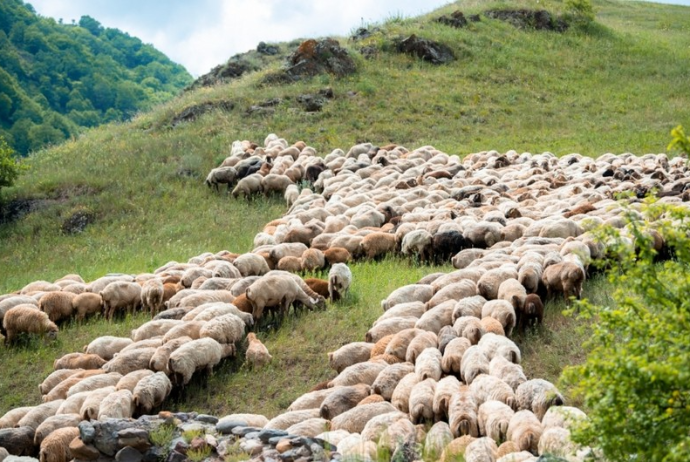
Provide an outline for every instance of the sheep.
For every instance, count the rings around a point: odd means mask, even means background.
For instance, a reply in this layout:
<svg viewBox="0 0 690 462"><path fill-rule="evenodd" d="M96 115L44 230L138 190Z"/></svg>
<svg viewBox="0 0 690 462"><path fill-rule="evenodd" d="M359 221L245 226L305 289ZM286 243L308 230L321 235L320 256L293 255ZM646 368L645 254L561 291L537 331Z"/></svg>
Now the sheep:
<svg viewBox="0 0 690 462"><path fill-rule="evenodd" d="M270 270L265 259L257 254L248 253L239 256L232 264L241 272L242 277L253 276L261 276L265 274Z"/></svg>
<svg viewBox="0 0 690 462"><path fill-rule="evenodd" d="M394 334L390 341L385 348L385 354L393 355L405 361L407 356L407 351L411 342L415 339L414 338L425 333L423 330L415 328L407 328L409 329L404 329ZM388 318L392 320L397 318ZM375 326L379 324L378 320ZM384 324L382 321L380 324Z"/></svg>
<svg viewBox="0 0 690 462"><path fill-rule="evenodd" d="M343 263L337 263L331 266L328 276L330 300L337 301L345 297L352 282L352 274L348 266Z"/></svg>
<svg viewBox="0 0 690 462"><path fill-rule="evenodd" d="M456 320L453 326L458 336L466 338L473 344L477 344L481 338L486 332L481 324L480 319L470 316L462 316Z"/></svg>
<svg viewBox="0 0 690 462"><path fill-rule="evenodd" d="M492 269L483 274L477 283L477 287L480 295L481 295L488 300L496 300L500 286L506 279L517 279L518 275L516 269L512 266L506 266Z"/></svg>
<svg viewBox="0 0 690 462"><path fill-rule="evenodd" d="M390 334L379 339L374 345L371 351L370 359L385 354L387 347L393 339L395 334Z"/></svg>
<svg viewBox="0 0 690 462"><path fill-rule="evenodd" d="M302 261L300 257L285 256L281 259L276 266L276 269L293 273L299 273L302 269Z"/></svg>
<svg viewBox="0 0 690 462"><path fill-rule="evenodd" d="M283 413L268 421L263 426L263 428L278 430L284 430L295 424L314 418L319 418L319 409L308 409L306 410L300 410L287 412Z"/></svg>
<svg viewBox="0 0 690 462"><path fill-rule="evenodd" d="M449 426L445 421L437 421L428 432L425 438L424 443L423 460L440 460L441 456L445 447L454 439Z"/></svg>
<svg viewBox="0 0 690 462"><path fill-rule="evenodd" d="M377 459L377 444L371 441L365 441L359 433L350 434L348 431L348 435L337 443L337 452L342 456L344 460L355 460L372 461Z"/></svg>
<svg viewBox="0 0 690 462"><path fill-rule="evenodd" d="M5 334L5 330L2 326L5 313L10 309L22 305L31 305L38 309L38 303L33 297L21 295L14 295L0 301L0 329L0 333Z"/></svg>
<svg viewBox="0 0 690 462"><path fill-rule="evenodd" d="M326 263L325 254L320 250L315 248L311 248L304 251L301 257L301 271L316 271L321 269L325 267Z"/></svg>
<svg viewBox="0 0 690 462"><path fill-rule="evenodd" d="M105 289L106 286L113 282L120 281L131 282L135 281L133 277L128 275L113 275L111 276L105 276L98 279L88 284L86 288L87 292L98 293Z"/></svg>
<svg viewBox="0 0 690 462"><path fill-rule="evenodd" d="M454 375L449 375L438 381L435 392L433 402L433 410L436 421L447 420L449 416L449 407L451 399L455 394L460 392L461 383Z"/></svg>
<svg viewBox="0 0 690 462"><path fill-rule="evenodd" d="M437 335L433 332L424 332L414 337L410 342L405 355L405 360L410 363L415 364L418 357L425 349L430 348L437 349L438 343Z"/></svg>
<svg viewBox="0 0 690 462"><path fill-rule="evenodd" d="M97 369L102 367L107 361L95 354L73 353L64 355L60 358L55 360L53 366L54 370L63 369Z"/></svg>
<svg viewBox="0 0 690 462"><path fill-rule="evenodd" d="M451 262L454 268L459 269L463 269L470 265L474 261L483 257L486 252L484 249L471 248L462 250L455 255L451 258Z"/></svg>
<svg viewBox="0 0 690 462"><path fill-rule="evenodd" d="M535 325L541 325L543 321L544 311L544 307L540 297L536 294L528 294L526 297L523 305L517 313L517 323L519 332L524 332L525 328L529 327L533 320Z"/></svg>
<svg viewBox="0 0 690 462"><path fill-rule="evenodd" d="M23 295L30 294L34 292L40 292L61 291L61 286L51 283L47 281L35 281L28 284L21 289L20 294Z"/></svg>
<svg viewBox="0 0 690 462"><path fill-rule="evenodd" d="M198 334L198 338L210 337L220 343L233 343L242 339L246 326L243 320L232 312L228 314L222 315L205 322L203 321L190 321L184 325L190 325L193 323L200 323ZM166 340L172 331L171 329L164 338L164 342ZM186 335L194 339L194 335Z"/></svg>
<svg viewBox="0 0 690 462"><path fill-rule="evenodd" d="M466 449L467 446L477 438L467 435L464 436L460 437L453 440L445 447L441 455L440 460L443 462L450 462L458 460L463 460Z"/></svg>
<svg viewBox="0 0 690 462"><path fill-rule="evenodd" d="M107 361L111 360L115 354L119 352L124 348L132 344L132 340L128 338L109 336L102 336L94 340L88 345L84 347L84 353L89 354L95 354Z"/></svg>
<svg viewBox="0 0 690 462"><path fill-rule="evenodd" d="M53 416L54 416L60 406L65 401L62 399L44 403L34 407L27 412L22 418L17 421L14 427L29 427L35 431L44 421Z"/></svg>
<svg viewBox="0 0 690 462"><path fill-rule="evenodd" d="M183 298L180 303L180 306L185 307L189 309L196 308L205 304L212 303L232 303L235 298L231 291L223 290L210 290L206 291L201 291L197 293L189 295Z"/></svg>
<svg viewBox="0 0 690 462"><path fill-rule="evenodd" d="M161 371L162 372L169 373L168 365L170 354L185 343L192 341L192 338L185 336L179 337L160 346L156 350L149 363L148 368L152 371L157 372Z"/></svg>
<svg viewBox="0 0 690 462"><path fill-rule="evenodd" d="M172 328L183 323L179 320L167 319L162 319L158 320L153 320L145 323L138 328L132 331L131 337L135 342L165 335Z"/></svg>
<svg viewBox="0 0 690 462"><path fill-rule="evenodd" d="M116 391L125 390L133 391L139 381L146 377L154 374L153 370L145 369L138 369L140 370L133 371L125 375L117 382L116 387Z"/></svg>
<svg viewBox="0 0 690 462"><path fill-rule="evenodd" d="M369 420L378 415L396 411L395 407L391 404L387 402L379 402L355 407L337 416L331 420L331 430L346 430L352 433L361 433Z"/></svg>
<svg viewBox="0 0 690 462"><path fill-rule="evenodd" d="M11 345L19 333L24 333L46 335L49 339L53 340L57 338L58 328L49 318L47 314L39 310L32 305L26 304L19 305L9 309L5 314L3 320L3 326L5 333L5 345Z"/></svg>
<svg viewBox="0 0 690 462"><path fill-rule="evenodd" d="M361 433L362 438L367 441L378 442L379 446L385 445L389 445L389 434L387 434L389 428L402 420L406 421L411 426L408 416L404 413L397 411L387 413L378 415L368 421Z"/></svg>
<svg viewBox="0 0 690 462"><path fill-rule="evenodd" d="M554 427L561 427L569 430L573 425L587 419L586 414L578 408L567 406L554 406L549 408L542 418L541 422L545 430Z"/></svg>
<svg viewBox="0 0 690 462"><path fill-rule="evenodd" d="M449 424L452 433L455 438L467 435L474 437L479 437L478 417L477 416L478 406L468 386L461 385L460 390L456 393L452 395L448 408Z"/></svg>
<svg viewBox="0 0 690 462"><path fill-rule="evenodd" d="M76 427L81 421L81 416L78 414L57 414L52 417L49 417L45 420L36 428L36 432L34 435L34 445L39 446L46 437L59 428L72 427Z"/></svg>
<svg viewBox="0 0 690 462"><path fill-rule="evenodd" d="M296 202L299 197L300 193L298 185L293 184L289 184L285 190L284 194L284 198L289 209L292 205Z"/></svg>
<svg viewBox="0 0 690 462"><path fill-rule="evenodd" d="M391 398L391 402L400 412L409 412L409 400L412 390L417 383L419 383L419 376L415 373L410 373L400 380L393 393Z"/></svg>
<svg viewBox="0 0 690 462"><path fill-rule="evenodd" d="M545 268L542 274L542 281L547 291L547 298L557 292L563 293L564 298L567 302L570 296L575 296L579 301L582 293L582 285L586 278L586 274L583 267L570 261L562 261L564 262L554 264Z"/></svg>
<svg viewBox="0 0 690 462"><path fill-rule="evenodd" d="M60 369L53 372L47 377L44 380L38 387L41 394L44 395L50 392L54 388L62 382L71 376L78 373L83 371L83 369Z"/></svg>
<svg viewBox="0 0 690 462"><path fill-rule="evenodd" d="M437 291L427 304L429 310L430 309L448 300L458 301L468 297L477 296L477 287L473 280L464 279L458 282L450 284Z"/></svg>
<svg viewBox="0 0 690 462"><path fill-rule="evenodd" d="M130 352L134 350L138 350L148 348L156 348L160 347L163 343L163 337L159 336L153 338L141 340L133 343L122 349L118 354L122 354Z"/></svg>
<svg viewBox="0 0 690 462"><path fill-rule="evenodd" d="M220 302L218 303L211 303L202 305L196 308L202 308L201 311L195 315L193 321L209 321L224 315L232 314L238 317L248 326L253 326L253 318L251 314L241 311L238 307L233 304Z"/></svg>
<svg viewBox="0 0 690 462"><path fill-rule="evenodd" d="M486 301L486 299L480 295L476 295L474 296L468 297L458 300L453 310L452 319L453 324L459 317L466 316L473 316L478 318L481 317L481 310Z"/></svg>
<svg viewBox="0 0 690 462"><path fill-rule="evenodd" d="M500 355L496 355L490 360L489 369L489 374L498 378L499 378L510 386L514 391L523 383L527 381L526 377L520 365L512 362Z"/></svg>
<svg viewBox="0 0 690 462"><path fill-rule="evenodd" d="M403 255L415 256L423 262L428 260L430 258L432 250L432 243L433 237L429 232L423 229L417 229L406 234L403 238L401 244L401 251Z"/></svg>
<svg viewBox="0 0 690 462"><path fill-rule="evenodd" d="M493 317L501 323L505 333L509 336L516 324L516 316L515 309L510 302L503 300L491 300L486 302L482 309L482 318L489 316Z"/></svg>
<svg viewBox="0 0 690 462"><path fill-rule="evenodd" d="M428 378L432 378L436 381L440 380L442 373L442 365L441 367L442 356L438 349L434 347L430 348L426 348L417 358L415 365L415 371L422 381Z"/></svg>
<svg viewBox="0 0 690 462"><path fill-rule="evenodd" d="M18 422L29 412L35 408L32 406L25 407L21 407L10 410L6 413L0 418L0 429L11 428L15 427Z"/></svg>
<svg viewBox="0 0 690 462"><path fill-rule="evenodd" d="M141 291L141 300L143 309L148 311L153 318L161 309L163 305L164 291L164 286L162 280L157 278L153 278L145 282Z"/></svg>
<svg viewBox="0 0 690 462"><path fill-rule="evenodd" d="M330 395L342 387L336 387L334 388L327 388L306 393L294 400L287 409L288 412L293 411L311 409L320 409L321 406L324 400Z"/></svg>
<svg viewBox="0 0 690 462"><path fill-rule="evenodd" d="M507 434L507 438L515 443L520 451L528 451L536 455L538 449L539 440L543 432L543 428L537 417L530 411L526 410L522 410L515 413L510 420Z"/></svg>
<svg viewBox="0 0 690 462"><path fill-rule="evenodd" d="M470 386L470 390L473 394L478 405L482 404L486 401L492 400L501 401L513 409L517 409L517 401L514 390L506 383L499 378L486 374L479 374L472 382Z"/></svg>
<svg viewBox="0 0 690 462"><path fill-rule="evenodd" d="M496 443L493 439L486 437L482 437L471 442L467 447L465 451L465 462L474 462L495 461L498 448Z"/></svg>
<svg viewBox="0 0 690 462"><path fill-rule="evenodd" d="M458 337L457 333L451 324L450 326L445 326L440 329L437 335L438 347L440 352L443 354L445 353L445 349L449 342Z"/></svg>
<svg viewBox="0 0 690 462"><path fill-rule="evenodd" d="M330 430L330 422L321 418L312 418L299 423L297 423L289 427L285 431L291 435L296 435L304 437L312 437L312 438L326 430Z"/></svg>
<svg viewBox="0 0 690 462"><path fill-rule="evenodd" d="M358 342L353 342L345 345L333 352L328 352L329 366L337 372L340 373L345 368L354 364L367 361L371 357L371 353L374 346L374 343Z"/></svg>
<svg viewBox="0 0 690 462"><path fill-rule="evenodd" d="M340 247L334 247L332 246L324 250L323 251L324 257L328 265L331 266L338 263L347 263L352 260L352 255L346 248Z"/></svg>
<svg viewBox="0 0 690 462"><path fill-rule="evenodd" d="M516 443L509 440L502 443L499 447L497 453L497 462L534 462L538 459L528 451L520 451Z"/></svg>
<svg viewBox="0 0 690 462"><path fill-rule="evenodd" d="M70 427L61 428L54 431L43 440L40 446L39 459L40 462L67 462L73 459L72 453L69 448L70 442L79 436L79 429L75 426Z"/></svg>
<svg viewBox="0 0 690 462"><path fill-rule="evenodd" d="M361 244L361 250L365 257L371 260L381 257L388 253L395 251L397 244L396 238L394 234L392 234L381 232L373 232L363 238Z"/></svg>
<svg viewBox="0 0 690 462"><path fill-rule="evenodd" d="M464 337L457 337L450 341L446 347L442 357L441 363L442 371L447 374L454 374L461 375L461 366L464 353L471 347L471 341Z"/></svg>
<svg viewBox="0 0 690 462"><path fill-rule="evenodd" d="M86 391L91 391L106 387L116 386L123 377L123 375L118 373L107 373L103 374L98 374L81 379L78 383L72 385L66 392L66 397L70 397L78 393Z"/></svg>
<svg viewBox="0 0 690 462"><path fill-rule="evenodd" d="M319 407L319 416L330 421L337 416L353 408L370 394L372 387L363 383L359 384L335 387L330 390L334 390L324 398Z"/></svg>
<svg viewBox="0 0 690 462"><path fill-rule="evenodd" d="M130 390L125 389L123 390L116 391L103 398L99 406L98 415L98 420L103 420L108 418L121 419L129 418L132 416L134 409L132 398L132 394Z"/></svg>
<svg viewBox="0 0 690 462"><path fill-rule="evenodd" d="M49 318L53 323L63 319L71 317L74 310L72 302L76 295L69 292L56 291L47 293L43 296L39 302L39 309L47 314Z"/></svg>
<svg viewBox="0 0 690 462"><path fill-rule="evenodd" d="M279 306L279 312L283 314L287 313L289 307L294 301L298 301L311 309L322 307L325 304L323 298L314 293L316 297L312 298L302 289L294 279L280 275L271 276L267 275L253 283L245 292L247 299L251 304L253 309L252 315L256 321L260 320L263 314L264 308L268 306Z"/></svg>
<svg viewBox="0 0 690 462"><path fill-rule="evenodd" d="M122 375L125 375L136 370L147 368L151 360L157 349L156 347L146 347L148 348L143 348L124 351L121 352L110 361L103 365L103 369L107 372L116 372Z"/></svg>
<svg viewBox="0 0 690 462"><path fill-rule="evenodd" d="M110 283L99 293L103 299L105 318L111 320L116 311L125 309L131 315L141 303L141 286L132 282L120 281L116 281Z"/></svg>
<svg viewBox="0 0 690 462"><path fill-rule="evenodd" d="M408 374L415 371L414 365L408 362L404 363L399 363L390 365L383 369L378 375L371 388L372 388L373 393L380 395L386 400L390 400L395 389L402 378Z"/></svg>
<svg viewBox="0 0 690 462"><path fill-rule="evenodd" d="M423 379L420 375L420 380L411 390L409 398L409 410L410 418L413 423L421 423L425 421L432 421L434 417L433 405L437 382L433 377Z"/></svg>
<svg viewBox="0 0 690 462"><path fill-rule="evenodd" d="M0 448L0 462L3 462L9 455L9 453L5 448L1 447Z"/></svg>
<svg viewBox="0 0 690 462"><path fill-rule="evenodd" d="M559 457L563 457L567 458L575 456L580 448L579 445L573 442L570 437L570 431L564 428L558 427L551 427L553 428L544 429L539 439L538 448L538 455L547 454Z"/></svg>
<svg viewBox="0 0 690 462"><path fill-rule="evenodd" d="M132 392L132 403L135 412L140 415L147 414L162 404L172 390L172 383L164 372L156 372L158 373L147 375L138 381Z"/></svg>
<svg viewBox="0 0 690 462"><path fill-rule="evenodd" d="M452 315L455 304L455 300L448 300L431 308L420 317L415 326L420 329L431 332L435 334L439 332L441 328L452 324Z"/></svg>
<svg viewBox="0 0 690 462"><path fill-rule="evenodd" d="M185 385L190 381L193 374L196 370L204 369L208 372L211 373L214 366L218 364L222 358L229 356L234 355L235 351L234 345L222 345L210 338L202 338L197 340L193 340L182 345L170 355L169 364L169 369L175 378L175 382L180 384Z"/></svg>
<svg viewBox="0 0 690 462"><path fill-rule="evenodd" d="M473 345L466 350L463 356L461 366L461 375L463 380L467 385L471 385L473 380L480 374L489 374L489 360L482 349L477 345Z"/></svg>
<svg viewBox="0 0 690 462"><path fill-rule="evenodd" d="M564 398L553 384L543 379L532 379L521 384L516 390L516 394L520 409L526 410L530 410L540 421L551 406L562 406L564 403Z"/></svg>
<svg viewBox="0 0 690 462"><path fill-rule="evenodd" d="M205 184L210 188L212 188L219 193L221 184L227 184L228 191L230 191L231 186L235 181L237 177L237 170L231 166L220 166L222 167L215 168L210 171L205 180Z"/></svg>
<svg viewBox="0 0 690 462"><path fill-rule="evenodd" d="M491 360L497 356L502 356L506 359L516 364L521 363L521 356L520 351L516 344L511 340L503 336L490 333L488 333L482 337L478 344L489 360Z"/></svg>
<svg viewBox="0 0 690 462"><path fill-rule="evenodd" d="M488 316L481 319L480 322L481 327L484 329L485 333L491 333L502 336L505 336L505 332L503 327L501 323L496 319L492 317Z"/></svg>
<svg viewBox="0 0 690 462"><path fill-rule="evenodd" d="M346 368L327 384L329 388L337 386L345 386L357 384L363 384L372 385L380 372L389 365L382 361L371 361L354 364Z"/></svg>
<svg viewBox="0 0 690 462"><path fill-rule="evenodd" d="M248 347L245 354L246 361L253 367L261 367L269 363L272 359L272 357L263 343L258 339L254 333L249 333L247 336Z"/></svg>
<svg viewBox="0 0 690 462"><path fill-rule="evenodd" d="M414 328L418 318L400 317L394 317L378 323L370 329L365 335L365 341L375 343L388 335L395 334L404 330ZM405 358L403 354L401 358Z"/></svg>
<svg viewBox="0 0 690 462"><path fill-rule="evenodd" d="M376 394L372 394L357 403L357 406L360 406L373 403L387 401L380 395Z"/></svg>
<svg viewBox="0 0 690 462"><path fill-rule="evenodd" d="M232 196L236 198L240 195L244 195L246 199L249 199L253 194L262 192L262 176L257 173L253 173L239 180L235 187L232 191Z"/></svg>
<svg viewBox="0 0 690 462"><path fill-rule="evenodd" d="M503 281L499 287L497 297L499 299L509 301L513 306L515 311L519 312L523 307L527 294L525 287L516 279L510 278Z"/></svg>

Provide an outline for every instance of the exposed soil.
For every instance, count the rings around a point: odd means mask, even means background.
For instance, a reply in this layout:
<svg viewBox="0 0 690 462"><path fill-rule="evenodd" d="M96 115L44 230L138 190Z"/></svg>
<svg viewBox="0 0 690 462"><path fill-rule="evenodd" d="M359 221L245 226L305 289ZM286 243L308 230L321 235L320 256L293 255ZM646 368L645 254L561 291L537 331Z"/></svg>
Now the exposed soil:
<svg viewBox="0 0 690 462"><path fill-rule="evenodd" d="M543 30L559 32L565 32L568 28L568 23L563 19L555 16L545 10L513 9L505 10L503 9L485 10L484 15L490 18L501 20L509 23L518 28L527 29Z"/></svg>
<svg viewBox="0 0 690 462"><path fill-rule="evenodd" d="M227 100L221 100L219 101L213 101L196 104L186 108L172 118L171 125L174 127L180 123L193 121L202 115L217 109L228 112L234 108L234 103Z"/></svg>

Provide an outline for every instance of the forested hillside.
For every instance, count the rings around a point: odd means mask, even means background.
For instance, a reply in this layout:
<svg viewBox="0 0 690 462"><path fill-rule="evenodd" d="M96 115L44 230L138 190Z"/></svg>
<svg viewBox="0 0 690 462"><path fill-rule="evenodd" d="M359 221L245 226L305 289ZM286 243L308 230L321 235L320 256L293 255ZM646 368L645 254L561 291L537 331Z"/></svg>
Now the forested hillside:
<svg viewBox="0 0 690 462"><path fill-rule="evenodd" d="M0 133L17 152L25 154L48 144L57 143L74 135L83 127L91 127L107 122L127 119L139 111L150 108L153 104L170 99L193 80L187 71L150 45L117 29L104 27L94 18L84 16L77 22L67 24L37 15L32 6L20 0L3 0L0 4Z"/></svg>

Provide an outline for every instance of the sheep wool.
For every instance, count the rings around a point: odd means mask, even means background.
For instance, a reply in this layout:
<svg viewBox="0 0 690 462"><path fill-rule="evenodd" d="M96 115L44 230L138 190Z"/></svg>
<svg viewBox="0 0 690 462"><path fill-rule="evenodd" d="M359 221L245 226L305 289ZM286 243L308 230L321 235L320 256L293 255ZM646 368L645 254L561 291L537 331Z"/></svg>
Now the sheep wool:
<svg viewBox="0 0 690 462"><path fill-rule="evenodd" d="M374 344L365 342L353 342L345 345L335 351L328 353L329 363L330 367L340 373L345 368L354 364L367 361L371 356L371 354Z"/></svg>
<svg viewBox="0 0 690 462"><path fill-rule="evenodd" d="M69 446L72 440L79 436L79 430L76 426L57 429L44 439L40 447L39 462L67 462L73 459Z"/></svg>

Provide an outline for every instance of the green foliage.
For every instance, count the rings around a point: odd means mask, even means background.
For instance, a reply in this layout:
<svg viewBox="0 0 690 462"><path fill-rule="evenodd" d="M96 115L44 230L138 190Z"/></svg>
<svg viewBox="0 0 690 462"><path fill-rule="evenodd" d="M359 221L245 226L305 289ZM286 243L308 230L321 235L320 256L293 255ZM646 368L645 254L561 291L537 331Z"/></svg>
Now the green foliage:
<svg viewBox="0 0 690 462"><path fill-rule="evenodd" d="M184 431L181 435L185 442L189 444L194 438L198 437L202 437L205 433L206 432L202 429L192 429Z"/></svg>
<svg viewBox="0 0 690 462"><path fill-rule="evenodd" d="M574 24L584 26L594 21L595 17L594 7L591 0L566 0L565 4L566 14L569 21Z"/></svg>
<svg viewBox="0 0 690 462"><path fill-rule="evenodd" d="M82 16L77 26L58 23L51 19L38 16L29 6L21 1L0 2L0 81L0 135L4 135L12 147L21 155L61 142L80 132L82 128L125 119L156 104L170 99L193 80L183 67L172 62L163 53L117 29L105 28L96 20L88 16Z"/></svg>
<svg viewBox="0 0 690 462"><path fill-rule="evenodd" d="M26 167L18 162L18 160L14 158L14 152L1 135L0 138L0 190L4 187L12 186L19 175Z"/></svg>
<svg viewBox="0 0 690 462"><path fill-rule="evenodd" d="M176 425L165 423L160 425L149 433L149 438L151 442L160 449L160 453L161 455L160 460L166 460L171 448L169 447L175 437L176 429Z"/></svg>
<svg viewBox="0 0 690 462"><path fill-rule="evenodd" d="M677 149L683 152L686 156L690 156L690 136L685 135L684 129L682 125L679 125L671 131L672 140L667 147L667 150L670 151Z"/></svg>
<svg viewBox="0 0 690 462"><path fill-rule="evenodd" d="M576 393L583 398L590 419L573 433L576 441L601 449L609 461L624 461L637 460L666 462L686 460L690 449L690 363L690 255L690 212L684 207L661 206L650 201L644 204L642 217L632 212L627 215L629 237L625 237L619 229L605 228L599 231L599 237L609 244L619 260L608 276L616 288L613 294L614 306L599 306L584 302L580 303L580 317L593 320L591 338L584 344L589 353L585 364L568 368L563 377L565 382L576 386ZM674 258L660 263L655 262L659 255L654 249L661 234L674 253Z"/></svg>

